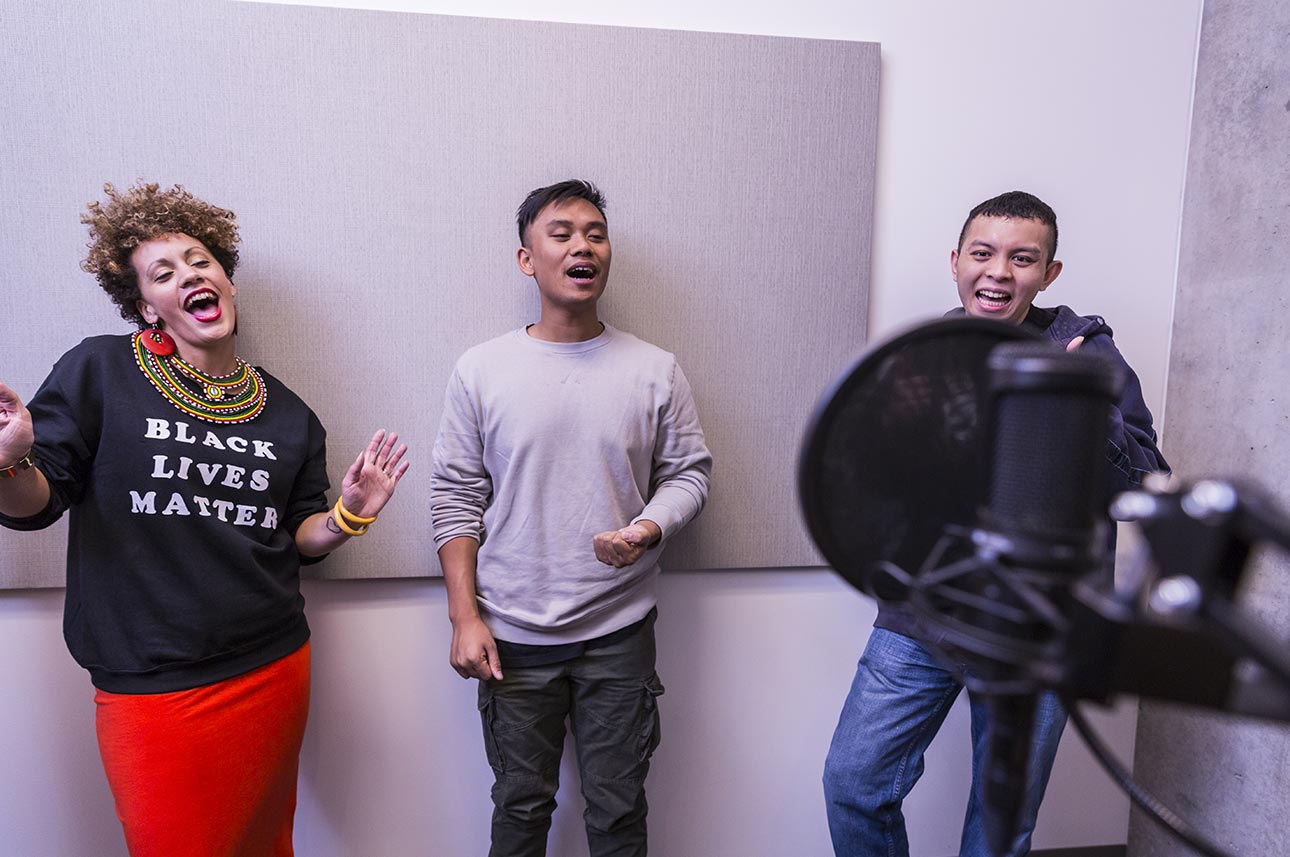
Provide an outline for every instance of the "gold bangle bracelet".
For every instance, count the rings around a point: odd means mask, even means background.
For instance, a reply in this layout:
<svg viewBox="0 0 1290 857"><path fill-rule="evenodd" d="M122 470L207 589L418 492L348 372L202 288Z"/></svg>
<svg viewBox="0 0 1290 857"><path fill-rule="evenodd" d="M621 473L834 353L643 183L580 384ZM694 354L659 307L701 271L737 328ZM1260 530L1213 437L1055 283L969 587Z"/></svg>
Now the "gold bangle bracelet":
<svg viewBox="0 0 1290 857"><path fill-rule="evenodd" d="M336 505L341 515L345 517L347 521L355 525L368 525L378 520L376 515L366 518L355 515L346 508L343 502L343 496L339 496Z"/></svg>
<svg viewBox="0 0 1290 857"><path fill-rule="evenodd" d="M352 537L359 537L365 534L368 527L365 525L358 529L351 528L343 518L340 510L338 501L337 505L332 508L332 518L340 529L346 534Z"/></svg>

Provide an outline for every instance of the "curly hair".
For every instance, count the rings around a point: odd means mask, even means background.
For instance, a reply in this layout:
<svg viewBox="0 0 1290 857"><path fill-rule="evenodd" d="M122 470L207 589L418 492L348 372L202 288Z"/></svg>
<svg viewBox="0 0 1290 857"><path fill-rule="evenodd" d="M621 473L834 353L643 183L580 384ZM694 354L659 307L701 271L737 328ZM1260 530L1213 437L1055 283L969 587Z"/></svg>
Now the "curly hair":
<svg viewBox="0 0 1290 857"><path fill-rule="evenodd" d="M240 258L236 246L240 239L235 214L199 199L179 185L162 191L157 183L140 183L121 193L110 182L104 185L107 202L90 201L80 220L89 226L90 239L87 258L80 264L83 270L93 275L115 304L124 320L142 327L147 326L136 305L141 297L137 274L131 263L132 254L140 244L164 235L182 233L198 240L210 251L230 278Z"/></svg>

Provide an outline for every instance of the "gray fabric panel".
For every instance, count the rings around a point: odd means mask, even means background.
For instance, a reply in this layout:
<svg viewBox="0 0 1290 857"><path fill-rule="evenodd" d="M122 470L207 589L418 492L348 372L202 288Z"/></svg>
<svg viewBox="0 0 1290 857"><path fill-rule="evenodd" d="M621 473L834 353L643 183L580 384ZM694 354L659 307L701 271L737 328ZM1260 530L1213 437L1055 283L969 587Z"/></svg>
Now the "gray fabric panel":
<svg viewBox="0 0 1290 857"><path fill-rule="evenodd" d="M219 2L150 0L85 4L12 0L0 8L0 182L6 221L0 233L0 319L33 318L30 335L5 338L0 377L29 398L60 354L85 335L127 329L80 264L86 239L77 214L106 181L179 183L238 214L244 240L239 271L240 353L282 378L315 409L328 429L333 483L378 425L397 429L411 444L413 465L395 500L371 534L318 567L327 578L438 575L428 524L427 486L444 385L456 356L470 345L537 318L536 289L515 267L513 212L530 188L578 175L604 189L616 258L602 317L678 354L693 385L717 466L710 508L670 548L664 564L676 568L788 567L820 563L799 521L794 484L795 448L815 398L863 343L866 324L880 55L877 44L649 30ZM0 586L59 585L65 533L0 534Z"/></svg>

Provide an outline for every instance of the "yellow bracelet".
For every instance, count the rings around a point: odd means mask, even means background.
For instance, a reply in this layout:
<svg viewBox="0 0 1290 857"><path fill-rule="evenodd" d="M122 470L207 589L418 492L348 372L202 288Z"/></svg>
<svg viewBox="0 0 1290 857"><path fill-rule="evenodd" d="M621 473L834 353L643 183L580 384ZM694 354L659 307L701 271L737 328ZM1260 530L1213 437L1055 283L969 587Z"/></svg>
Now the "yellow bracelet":
<svg viewBox="0 0 1290 857"><path fill-rule="evenodd" d="M351 528L343 518L340 509L339 499L337 505L332 508L332 517L339 528L346 534L353 537L358 537L364 535L369 527L365 525L358 529Z"/></svg>
<svg viewBox="0 0 1290 857"><path fill-rule="evenodd" d="M377 515L369 517L361 517L353 514L346 508L343 502L343 495L339 497L336 505L341 514L352 524L365 526L377 521Z"/></svg>

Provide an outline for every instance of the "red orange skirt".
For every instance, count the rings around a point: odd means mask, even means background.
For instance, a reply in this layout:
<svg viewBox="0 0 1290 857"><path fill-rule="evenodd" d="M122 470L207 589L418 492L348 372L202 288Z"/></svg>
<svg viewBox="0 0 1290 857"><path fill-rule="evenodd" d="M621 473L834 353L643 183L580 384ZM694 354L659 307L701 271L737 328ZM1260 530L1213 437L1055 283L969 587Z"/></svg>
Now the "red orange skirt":
<svg viewBox="0 0 1290 857"><path fill-rule="evenodd" d="M96 726L101 756L131 857L290 857L299 755L308 714L310 658L308 642L292 654L243 675L210 685L172 693L125 695L96 690Z"/></svg>

